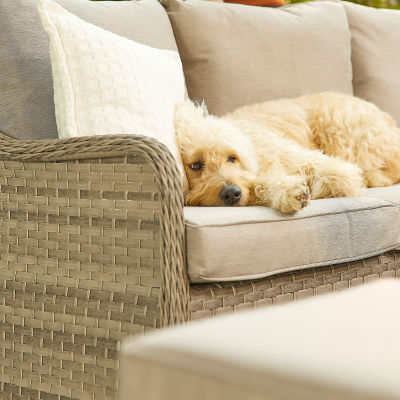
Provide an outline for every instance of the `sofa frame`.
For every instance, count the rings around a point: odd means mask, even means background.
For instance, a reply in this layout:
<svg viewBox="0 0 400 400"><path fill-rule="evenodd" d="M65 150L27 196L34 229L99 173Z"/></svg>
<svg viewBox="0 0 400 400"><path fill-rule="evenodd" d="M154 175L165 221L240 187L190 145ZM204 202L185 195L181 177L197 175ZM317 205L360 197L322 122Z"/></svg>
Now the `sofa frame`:
<svg viewBox="0 0 400 400"><path fill-rule="evenodd" d="M393 250L384 254L348 263L325 266L250 281L198 284L189 284L185 258L185 228L183 212L184 205L180 178L174 159L166 147L154 139L137 136L103 136L41 141L22 141L0 134L0 218L1 348L0 399L87 400L109 400L118 398L118 351L124 338L191 321L246 309L275 305L352 287L383 277L400 277L400 250Z"/></svg>

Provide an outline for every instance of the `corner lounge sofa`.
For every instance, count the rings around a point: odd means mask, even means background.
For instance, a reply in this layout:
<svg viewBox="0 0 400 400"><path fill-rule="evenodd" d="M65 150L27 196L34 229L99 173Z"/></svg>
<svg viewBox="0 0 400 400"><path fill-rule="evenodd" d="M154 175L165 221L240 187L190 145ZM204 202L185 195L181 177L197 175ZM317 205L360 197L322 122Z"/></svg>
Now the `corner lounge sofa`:
<svg viewBox="0 0 400 400"><path fill-rule="evenodd" d="M164 145L151 138L136 136L103 136L57 140L51 93L48 51L45 35L34 15L34 0L17 0L12 7L3 1L0 11L5 17L0 24L0 33L10 35L10 42L0 42L0 51L8 57L0 82L0 208L1 351L0 392L4 399L115 399L118 395L118 352L122 338L159 328L246 309L275 305L354 286L383 277L400 277L400 253L400 186L369 189L362 198L313 200L310 207L292 216L265 208L210 208L184 207L180 178L174 159ZM376 103L400 122L400 76L396 70L400 57L400 11L374 10L348 3L320 2L297 4L279 10L209 2L166 0L163 7L155 0L92 3L75 0L57 0L61 5L84 19L150 46L180 50L189 98L205 100L211 112L219 116L243 104L328 90L354 94ZM27 32L35 36L35 44L24 46ZM4 90L5 82L12 82L14 91ZM16 57L11 42L22 52ZM35 81L28 90L28 79Z"/></svg>

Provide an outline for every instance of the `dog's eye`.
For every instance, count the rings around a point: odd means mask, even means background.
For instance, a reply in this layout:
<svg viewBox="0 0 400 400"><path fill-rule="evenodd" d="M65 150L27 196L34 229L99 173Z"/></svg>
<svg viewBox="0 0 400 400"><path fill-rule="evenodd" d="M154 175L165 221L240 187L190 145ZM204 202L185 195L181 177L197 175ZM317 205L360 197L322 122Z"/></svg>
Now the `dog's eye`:
<svg viewBox="0 0 400 400"><path fill-rule="evenodd" d="M194 163L190 165L190 168L193 170L201 170L203 166L201 163Z"/></svg>
<svg viewBox="0 0 400 400"><path fill-rule="evenodd" d="M236 161L236 157L235 156L231 156L229 157L228 158L228 162L234 163Z"/></svg>

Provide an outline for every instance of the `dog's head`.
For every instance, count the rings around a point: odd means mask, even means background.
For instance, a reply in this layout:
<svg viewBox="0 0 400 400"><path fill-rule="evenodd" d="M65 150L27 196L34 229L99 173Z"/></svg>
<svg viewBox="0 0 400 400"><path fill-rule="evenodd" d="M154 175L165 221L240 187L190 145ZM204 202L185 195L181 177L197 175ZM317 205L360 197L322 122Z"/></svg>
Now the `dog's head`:
<svg viewBox="0 0 400 400"><path fill-rule="evenodd" d="M250 193L250 183L251 177L257 174L258 168L256 156L251 143L241 130L228 121L209 115L204 105L195 105L189 101L176 105L174 123L177 140L189 185L189 190L185 195L185 201L187 205L196 206L243 206L248 204Z"/></svg>

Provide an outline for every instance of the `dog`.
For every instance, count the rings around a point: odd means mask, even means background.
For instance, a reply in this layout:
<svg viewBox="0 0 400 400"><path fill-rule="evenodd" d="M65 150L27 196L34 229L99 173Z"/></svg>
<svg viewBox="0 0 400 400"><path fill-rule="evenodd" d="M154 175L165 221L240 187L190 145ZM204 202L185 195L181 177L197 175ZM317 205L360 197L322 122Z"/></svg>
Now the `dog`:
<svg viewBox="0 0 400 400"><path fill-rule="evenodd" d="M195 104L189 101L176 105L174 116L174 127L178 145L190 188L184 193L186 206L239 206L256 205L270 207L285 213L294 213L308 206L311 200L330 197L361 196L365 187L389 186L400 182L400 130L390 116L370 103L358 98L333 92L325 92L292 99L286 99L244 106L220 118L209 114L204 104Z"/></svg>

